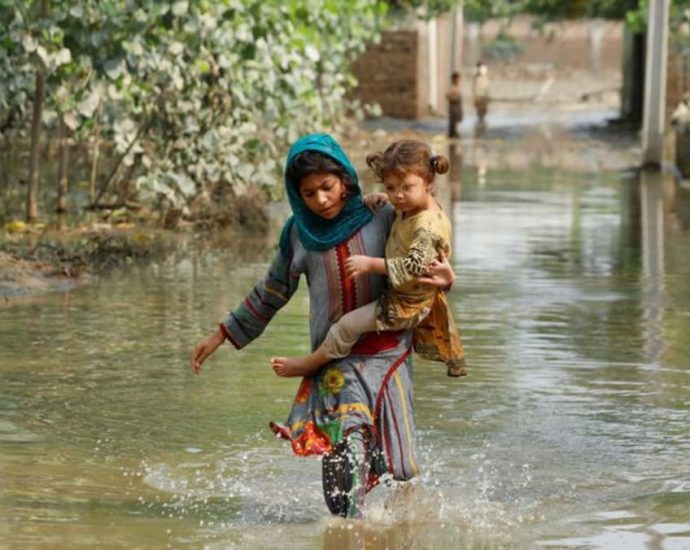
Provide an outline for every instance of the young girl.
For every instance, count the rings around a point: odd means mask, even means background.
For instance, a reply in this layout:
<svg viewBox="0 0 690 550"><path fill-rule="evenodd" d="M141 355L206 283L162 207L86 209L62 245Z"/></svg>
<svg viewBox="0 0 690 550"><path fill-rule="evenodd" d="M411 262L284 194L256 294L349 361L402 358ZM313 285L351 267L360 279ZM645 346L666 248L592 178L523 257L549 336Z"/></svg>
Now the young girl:
<svg viewBox="0 0 690 550"><path fill-rule="evenodd" d="M324 364L331 360L347 356L356 342L365 332L397 330L415 328L414 347L417 352L430 359L446 362L448 376L464 376L466 372L464 352L443 292L428 284L420 284L418 279L440 255L449 257L451 248L451 224L433 195L435 174L448 172L449 164L445 157L433 155L428 145L418 141L405 140L393 143L385 152L372 154L367 157L367 163L384 185L389 200L396 209L396 217L385 246L385 259L353 254L345 263L347 276L356 277L371 273L387 275L389 284L379 299L345 314L330 329L323 343L310 355L297 358L275 357L271 360L274 371L281 376L312 376Z"/></svg>

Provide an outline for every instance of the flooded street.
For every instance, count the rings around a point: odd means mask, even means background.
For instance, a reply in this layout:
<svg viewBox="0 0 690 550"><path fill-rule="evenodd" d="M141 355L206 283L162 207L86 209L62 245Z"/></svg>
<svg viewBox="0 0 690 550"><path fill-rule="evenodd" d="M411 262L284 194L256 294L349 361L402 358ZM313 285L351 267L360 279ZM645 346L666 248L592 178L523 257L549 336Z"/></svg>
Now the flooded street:
<svg viewBox="0 0 690 550"><path fill-rule="evenodd" d="M631 138L604 147L610 136L578 137L578 131L544 130L514 138L507 129L445 150L454 165L441 195L455 220L454 265L459 277L449 296L463 338L472 375L462 380L448 379L440 366L415 358L415 410L422 475L411 488L379 487L369 495L366 521L353 523L331 518L322 500L319 461L298 458L266 428L269 420L284 420L299 382L277 378L268 365L271 355L308 351L307 282L259 339L239 353L226 346L209 361L200 377L193 376L187 361L193 345L235 306L263 273L272 254L273 241L231 243L209 252L191 246L166 262L106 279L94 286L2 305L0 318L0 547L76 547L353 549L462 548L690 548L690 191L668 176L623 170Z"/></svg>

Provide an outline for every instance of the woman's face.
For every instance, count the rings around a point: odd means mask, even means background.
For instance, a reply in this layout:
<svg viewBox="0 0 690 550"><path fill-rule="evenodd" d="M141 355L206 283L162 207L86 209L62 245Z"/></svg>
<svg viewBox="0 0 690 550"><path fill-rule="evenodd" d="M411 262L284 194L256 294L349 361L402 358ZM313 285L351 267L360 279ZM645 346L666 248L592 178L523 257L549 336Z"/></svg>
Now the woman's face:
<svg viewBox="0 0 690 550"><path fill-rule="evenodd" d="M347 189L345 185L339 177L330 173L316 172L305 177L300 181L299 188L299 193L307 207L315 214L326 219L334 219L339 215L345 205L347 197Z"/></svg>

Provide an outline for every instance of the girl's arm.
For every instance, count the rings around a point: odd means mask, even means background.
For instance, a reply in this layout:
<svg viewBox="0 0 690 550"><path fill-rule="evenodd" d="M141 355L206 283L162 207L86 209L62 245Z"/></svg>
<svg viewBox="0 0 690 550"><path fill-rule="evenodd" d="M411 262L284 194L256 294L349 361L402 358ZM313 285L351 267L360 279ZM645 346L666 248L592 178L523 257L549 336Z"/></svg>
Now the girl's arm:
<svg viewBox="0 0 690 550"><path fill-rule="evenodd" d="M353 255L345 260L345 266L346 274L351 277L355 277L369 273L373 273L387 275L386 263L384 258L380 258L361 255Z"/></svg>
<svg viewBox="0 0 690 550"><path fill-rule="evenodd" d="M219 325L218 329L203 339L195 346L191 359L191 366L194 372L198 374L204 361L227 339L237 349L241 349L261 334L278 310L283 307L297 290L300 274L293 269L292 257L285 258L279 250L276 254L264 278L256 284L254 288L238 307L228 315L226 319Z"/></svg>
<svg viewBox="0 0 690 550"><path fill-rule="evenodd" d="M443 289L448 289L454 281L455 277L452 267L443 253L437 254L435 245L437 238L430 231L422 229L415 234L415 242L407 257L392 259L393 264L401 265L411 269L410 280L415 279L420 283L427 284ZM381 258L357 255L353 255L345 260L345 268L348 276L354 277L368 273L375 273L389 276L389 268L385 259ZM388 232L394 220L394 211L389 202L382 207L387 211L381 213L388 215ZM420 256L424 256L419 264Z"/></svg>
<svg viewBox="0 0 690 550"><path fill-rule="evenodd" d="M406 256L389 258L386 259L386 265L390 282L394 289L423 276L433 261L437 259L437 254L436 245L438 238L436 234L427 228L422 227L415 231L413 238Z"/></svg>
<svg viewBox="0 0 690 550"><path fill-rule="evenodd" d="M447 258L441 253L438 258L431 261L422 275L416 279L418 283L427 284L438 287L445 290L449 290L455 279L455 274ZM367 273L376 273L384 275L388 275L385 259L358 255L353 255L345 261L346 274L351 277L355 277Z"/></svg>

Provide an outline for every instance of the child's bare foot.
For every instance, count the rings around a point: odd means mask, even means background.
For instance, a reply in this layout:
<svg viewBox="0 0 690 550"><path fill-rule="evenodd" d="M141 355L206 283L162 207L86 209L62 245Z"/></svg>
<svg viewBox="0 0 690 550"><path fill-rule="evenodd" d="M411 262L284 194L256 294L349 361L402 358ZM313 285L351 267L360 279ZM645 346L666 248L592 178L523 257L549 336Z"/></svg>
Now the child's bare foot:
<svg viewBox="0 0 690 550"><path fill-rule="evenodd" d="M320 347L314 352L307 356L294 358L282 357L275 357L271 358L271 364L273 369L276 374L283 377L310 376L316 373L322 365L329 361Z"/></svg>
<svg viewBox="0 0 690 550"><path fill-rule="evenodd" d="M273 357L271 360L271 364L274 371L278 376L287 377L306 376L310 374L311 369L307 368L303 363L304 357L293 358L283 357Z"/></svg>

